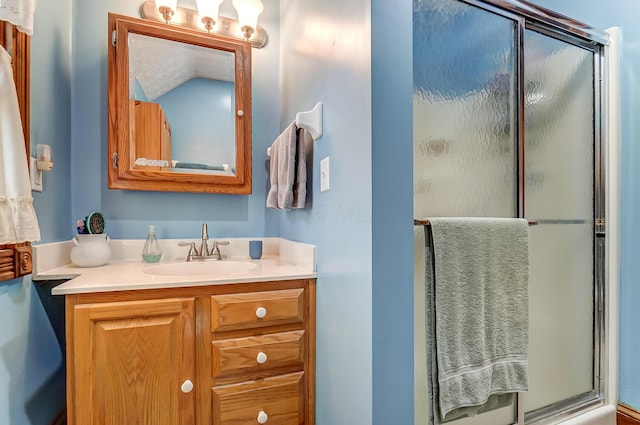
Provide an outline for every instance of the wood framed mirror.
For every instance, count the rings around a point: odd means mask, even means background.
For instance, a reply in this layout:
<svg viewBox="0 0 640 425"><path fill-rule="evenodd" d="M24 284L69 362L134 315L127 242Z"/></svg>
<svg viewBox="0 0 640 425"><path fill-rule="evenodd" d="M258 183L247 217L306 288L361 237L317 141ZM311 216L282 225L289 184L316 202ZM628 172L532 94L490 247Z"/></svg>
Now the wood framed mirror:
<svg viewBox="0 0 640 425"><path fill-rule="evenodd" d="M252 189L251 144L251 43L163 23L109 13L108 88L108 185L110 189L241 194L250 194Z"/></svg>

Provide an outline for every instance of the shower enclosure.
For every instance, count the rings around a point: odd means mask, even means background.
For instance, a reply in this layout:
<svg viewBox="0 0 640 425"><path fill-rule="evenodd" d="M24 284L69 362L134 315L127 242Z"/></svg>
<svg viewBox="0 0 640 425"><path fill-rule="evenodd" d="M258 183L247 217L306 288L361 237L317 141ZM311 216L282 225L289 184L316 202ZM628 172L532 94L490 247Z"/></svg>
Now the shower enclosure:
<svg viewBox="0 0 640 425"><path fill-rule="evenodd" d="M414 217L441 216L525 217L530 223L530 329L529 364L530 388L514 405L473 417L450 422L457 425L496 425L555 422L585 408L603 403L604 390L601 377L604 307L605 224L603 94L603 62L606 37L589 27L524 2L508 1L414 0ZM427 425L427 418L424 303L424 244L423 227L415 227L416 348L415 425Z"/></svg>

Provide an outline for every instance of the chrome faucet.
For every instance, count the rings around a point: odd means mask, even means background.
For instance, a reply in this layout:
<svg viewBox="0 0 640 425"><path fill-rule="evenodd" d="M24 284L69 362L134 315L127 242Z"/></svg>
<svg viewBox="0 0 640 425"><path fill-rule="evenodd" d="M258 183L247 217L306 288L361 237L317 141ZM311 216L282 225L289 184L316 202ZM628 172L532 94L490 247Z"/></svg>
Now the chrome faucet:
<svg viewBox="0 0 640 425"><path fill-rule="evenodd" d="M203 257L208 257L210 254L207 243L208 239L208 228L206 223L203 223L202 228L202 237L200 250L199 255Z"/></svg>
<svg viewBox="0 0 640 425"><path fill-rule="evenodd" d="M222 260L222 256L219 249L219 245L229 245L229 241L213 241L213 246L210 252L208 242L209 238L208 233L208 228L206 222L202 226L202 236L199 252L196 246L196 242L178 242L178 246L189 246L189 250L186 259L187 263L193 260L205 260L209 259L214 260Z"/></svg>

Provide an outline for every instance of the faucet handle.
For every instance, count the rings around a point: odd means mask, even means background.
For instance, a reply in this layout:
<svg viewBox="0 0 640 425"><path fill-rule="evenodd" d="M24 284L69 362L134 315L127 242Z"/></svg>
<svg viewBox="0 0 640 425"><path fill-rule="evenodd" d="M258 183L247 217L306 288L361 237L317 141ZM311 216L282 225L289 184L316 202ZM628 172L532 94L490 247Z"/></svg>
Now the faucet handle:
<svg viewBox="0 0 640 425"><path fill-rule="evenodd" d="M210 253L214 254L214 250L215 251L219 252L219 246L226 246L230 244L230 242L228 241L220 241L214 240L213 243L212 252Z"/></svg>
<svg viewBox="0 0 640 425"><path fill-rule="evenodd" d="M188 246L190 247L187 255L186 261L191 261L192 257L198 255L196 249L195 242L178 242L178 246Z"/></svg>
<svg viewBox="0 0 640 425"><path fill-rule="evenodd" d="M211 255L215 257L217 260L221 260L222 258L219 248L220 244L221 245L225 246L230 244L230 242L228 241L213 241L213 246L211 251Z"/></svg>

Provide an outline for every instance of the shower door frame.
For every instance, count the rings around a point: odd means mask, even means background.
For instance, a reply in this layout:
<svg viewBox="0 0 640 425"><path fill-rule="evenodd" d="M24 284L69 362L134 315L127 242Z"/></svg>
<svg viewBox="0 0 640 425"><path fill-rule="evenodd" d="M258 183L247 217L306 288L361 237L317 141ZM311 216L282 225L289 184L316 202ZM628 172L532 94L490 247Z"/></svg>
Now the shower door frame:
<svg viewBox="0 0 640 425"><path fill-rule="evenodd" d="M516 105L517 161L517 210L519 218L524 218L525 204L525 80L524 69L525 65L524 44L526 30L531 30L569 44L585 49L593 53L593 129L594 143L592 147L594 164L593 173L593 216L594 220L593 237L593 389L529 412L524 412L524 401L526 394L520 392L515 404L516 424L541 424L555 423L571 417L589 408L604 405L605 397L604 366L606 301L605 296L606 264L605 260L606 222L606 195L605 191L606 177L606 130L603 110L606 97L604 73L605 65L605 48L609 43L607 35L587 25L525 1L509 0L458 0L465 3L512 20L516 26L515 37L515 69L517 85L514 101ZM530 222L531 225L545 224L543 220Z"/></svg>

